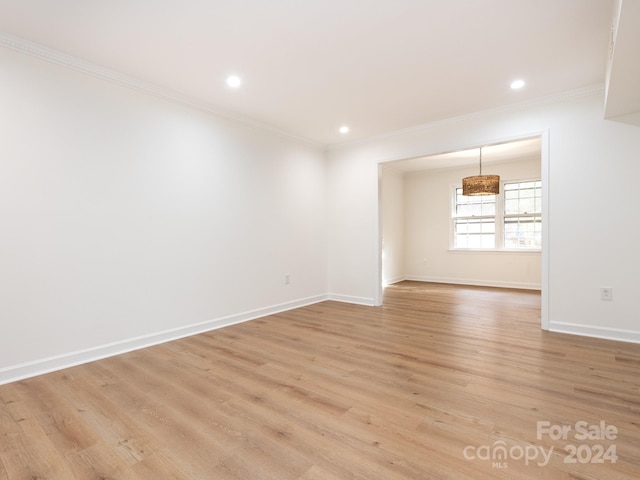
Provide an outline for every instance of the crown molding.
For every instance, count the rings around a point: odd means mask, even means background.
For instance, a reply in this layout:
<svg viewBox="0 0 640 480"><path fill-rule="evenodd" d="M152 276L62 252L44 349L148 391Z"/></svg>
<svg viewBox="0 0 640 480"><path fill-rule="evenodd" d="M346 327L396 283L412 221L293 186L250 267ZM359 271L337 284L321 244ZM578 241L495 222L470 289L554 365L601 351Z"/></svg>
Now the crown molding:
<svg viewBox="0 0 640 480"><path fill-rule="evenodd" d="M239 123L252 128L269 132L309 146L327 151L339 150L381 140L424 131L446 125L460 123L502 113L513 112L550 104L560 103L569 100L603 93L605 89L604 83L558 93L497 107L435 121L364 138L348 141L327 144L309 139L279 128L192 98L172 90L147 82L143 81L56 50L4 32L0 32L0 45L94 77L168 101L203 111L214 116Z"/></svg>
<svg viewBox="0 0 640 480"><path fill-rule="evenodd" d="M147 82L143 81L56 50L4 32L0 32L0 46L8 48L94 77L168 101L197 109L218 117L236 122L252 128L262 130L317 148L324 149L325 145L316 141L300 136L266 123L258 121L195 99L172 90Z"/></svg>
<svg viewBox="0 0 640 480"><path fill-rule="evenodd" d="M480 119L497 114L515 112L546 105L561 103L573 99L601 94L605 91L604 83L601 83L576 89L556 93L545 96L483 110L413 126L369 137L327 145L327 151L336 151L345 148L350 148L376 141L389 139L413 133L420 133L438 127Z"/></svg>

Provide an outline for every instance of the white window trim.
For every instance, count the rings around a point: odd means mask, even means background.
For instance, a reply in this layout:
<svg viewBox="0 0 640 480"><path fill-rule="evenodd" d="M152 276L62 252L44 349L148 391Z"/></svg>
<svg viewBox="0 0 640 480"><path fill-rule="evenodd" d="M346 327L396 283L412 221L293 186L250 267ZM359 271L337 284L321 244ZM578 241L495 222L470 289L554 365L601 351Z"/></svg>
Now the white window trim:
<svg viewBox="0 0 640 480"><path fill-rule="evenodd" d="M504 247L504 220L505 216L504 211L504 184L531 182L537 182L542 180L539 178L527 178L521 179L500 180L500 193L497 195L496 202L495 228L496 248L463 248L455 247L455 217L453 214L456 208L456 193L457 189L462 188L462 184L455 184L451 186L449 221L449 247L448 251L451 253L494 253L498 252L503 253L538 254L542 253L542 248L528 248L516 249ZM542 214L535 214L535 216L542 216ZM512 215L515 216L524 216L522 215ZM534 214L529 215L534 216Z"/></svg>

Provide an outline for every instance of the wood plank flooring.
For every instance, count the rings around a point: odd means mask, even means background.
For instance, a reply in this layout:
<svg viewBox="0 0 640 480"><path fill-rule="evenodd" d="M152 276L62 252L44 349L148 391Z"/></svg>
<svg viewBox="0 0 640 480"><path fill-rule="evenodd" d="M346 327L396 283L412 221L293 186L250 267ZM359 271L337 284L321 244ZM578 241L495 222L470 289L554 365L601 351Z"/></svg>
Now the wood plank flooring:
<svg viewBox="0 0 640 480"><path fill-rule="evenodd" d="M537 292L410 282L403 282L386 288L384 307L372 308L329 301L0 387L0 479L104 480L109 479L269 480L538 479L630 480L640 478L640 345L549 333L540 330L540 296ZM578 422L584 422L592 436L603 421L616 429L615 437L581 440ZM571 428L565 439L538 432L536 422L546 422L552 433L563 426Z"/></svg>

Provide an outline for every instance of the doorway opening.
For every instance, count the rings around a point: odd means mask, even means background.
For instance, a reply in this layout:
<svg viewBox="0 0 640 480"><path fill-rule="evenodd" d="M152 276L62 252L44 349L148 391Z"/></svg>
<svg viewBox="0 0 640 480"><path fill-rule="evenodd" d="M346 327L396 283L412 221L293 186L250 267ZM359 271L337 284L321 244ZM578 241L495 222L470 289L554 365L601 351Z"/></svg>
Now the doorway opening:
<svg viewBox="0 0 640 480"><path fill-rule="evenodd" d="M381 163L379 167L379 232L378 305L383 303L384 286L404 280L538 290L542 293L542 329L548 329L547 285L548 281L548 131L535 134L418 157ZM478 150L481 145L483 152L483 173L501 175L501 192L492 208L496 211L493 219L486 209L475 218L475 210L467 208L468 219L460 221L460 205L456 205L456 191L463 177L478 174ZM519 216L514 209L523 211Z"/></svg>

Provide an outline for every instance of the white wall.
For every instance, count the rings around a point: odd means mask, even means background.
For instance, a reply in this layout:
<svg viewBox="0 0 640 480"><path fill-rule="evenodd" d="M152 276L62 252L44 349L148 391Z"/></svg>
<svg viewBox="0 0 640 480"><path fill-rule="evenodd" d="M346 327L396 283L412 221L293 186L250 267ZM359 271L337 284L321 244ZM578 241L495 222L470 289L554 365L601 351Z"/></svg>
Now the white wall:
<svg viewBox="0 0 640 480"><path fill-rule="evenodd" d="M541 289L541 252L496 252L458 251L450 250L451 210L453 185L460 187L462 177L477 175L477 167L428 170L404 174L405 241L404 266L404 276L411 280L520 288ZM488 174L499 174L502 182L541 178L541 163L538 157L503 163L486 165L483 170Z"/></svg>
<svg viewBox="0 0 640 480"><path fill-rule="evenodd" d="M350 157L346 162L334 161L327 164L327 189L328 229L328 273L331 279L329 285L330 299L368 305L373 305L373 292L381 289L381 276L378 269L379 235L378 189L379 175L377 164L366 155Z"/></svg>
<svg viewBox="0 0 640 480"><path fill-rule="evenodd" d="M325 158L322 149L150 96L16 52L0 48L0 129L2 133L0 168L0 383L9 380L326 298L327 282ZM292 282L285 286L284 275L289 273Z"/></svg>
<svg viewBox="0 0 640 480"><path fill-rule="evenodd" d="M512 109L502 109L413 129L366 142L334 148L328 153L329 231L329 288L332 293L345 297L356 296L373 304L380 300L375 282L378 263L377 236L377 169L380 162L422 156L548 132L549 178L548 185L548 224L546 250L548 270L543 269L543 280L548 275L548 289L542 295L551 329L640 342L640 305L636 300L638 252L635 240L636 196L635 180L640 174L640 130L634 126L603 120L603 96L601 88L570 93L564 98ZM600 301L599 289L602 285L614 287L614 301ZM350 267L344 276L343 264Z"/></svg>
<svg viewBox="0 0 640 480"><path fill-rule="evenodd" d="M404 216L405 209L404 200L404 182L403 173L388 166L382 166L380 182L381 192L380 207L381 211L382 279L383 285L394 283L405 279L404 259L405 255Z"/></svg>

